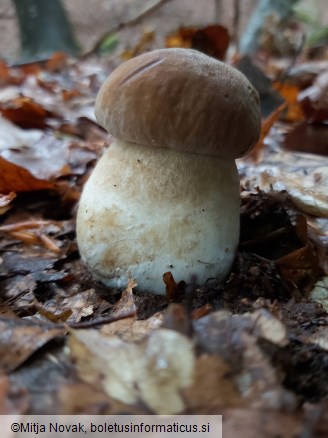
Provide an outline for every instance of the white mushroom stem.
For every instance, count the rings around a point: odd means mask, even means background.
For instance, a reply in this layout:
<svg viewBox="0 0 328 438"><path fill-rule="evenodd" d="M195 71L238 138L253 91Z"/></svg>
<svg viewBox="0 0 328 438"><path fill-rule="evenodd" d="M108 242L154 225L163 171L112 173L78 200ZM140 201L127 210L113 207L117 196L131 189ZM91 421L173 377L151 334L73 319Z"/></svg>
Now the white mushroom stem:
<svg viewBox="0 0 328 438"><path fill-rule="evenodd" d="M103 155L85 186L81 199L77 220L77 235L81 254L94 276L112 288L125 288L130 277L136 278L139 289L164 294L165 288L162 278L164 272L171 271L176 281L189 280L191 274L196 274L198 283L202 284L210 277L224 278L231 267L239 236L239 179L234 159L224 160L216 157L177 152L170 149L145 147L116 140Z"/></svg>

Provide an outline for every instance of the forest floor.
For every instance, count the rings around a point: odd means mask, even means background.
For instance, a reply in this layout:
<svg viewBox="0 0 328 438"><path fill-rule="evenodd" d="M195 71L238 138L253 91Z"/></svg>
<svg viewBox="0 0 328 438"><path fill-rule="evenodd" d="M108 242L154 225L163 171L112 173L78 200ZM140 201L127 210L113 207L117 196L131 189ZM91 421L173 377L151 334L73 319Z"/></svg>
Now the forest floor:
<svg viewBox="0 0 328 438"><path fill-rule="evenodd" d="M328 242L327 73L328 59L323 49L320 60L279 56L263 51L252 59L227 58L227 62L235 63L259 89L263 111L262 136L254 152L237 162L241 180L241 232L238 250L231 274L222 284L210 278L204 286L188 278L183 288L172 281L163 286L163 296L144 294L132 281L125 291L113 291L93 279L79 256L75 232L75 218L80 193L98 158L110 143L108 136L96 123L93 112L96 94L106 77L123 59L158 46L158 42L142 31L129 47L102 58L92 55L74 60L58 54L42 62L10 67L4 62L0 63L0 286L0 352L0 413L37 414L147 414L152 413L223 414L225 437L235 437L242 429L244 437L323 437L328 435L328 316ZM178 30L162 43L192 45L192 37L183 35ZM218 41L214 38L199 48L206 52L216 50ZM204 37L206 29L199 29Z"/></svg>

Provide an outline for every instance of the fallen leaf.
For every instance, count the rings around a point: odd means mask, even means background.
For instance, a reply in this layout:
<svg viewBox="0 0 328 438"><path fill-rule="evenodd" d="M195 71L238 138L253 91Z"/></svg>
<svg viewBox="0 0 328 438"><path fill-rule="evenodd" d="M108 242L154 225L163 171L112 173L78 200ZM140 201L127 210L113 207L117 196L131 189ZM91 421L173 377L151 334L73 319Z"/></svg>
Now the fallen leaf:
<svg viewBox="0 0 328 438"><path fill-rule="evenodd" d="M46 109L31 98L27 97L18 97L9 101L0 103L0 112L2 115L4 117L20 127L25 129L29 128L40 129L44 129L47 125L46 119L55 115Z"/></svg>
<svg viewBox="0 0 328 438"><path fill-rule="evenodd" d="M304 247L300 248L281 258L276 260L276 264L282 277L290 284L299 288L300 290L307 291L311 290L318 276L319 267L318 257L312 245L309 241Z"/></svg>
<svg viewBox="0 0 328 438"><path fill-rule="evenodd" d="M256 335L280 347L285 347L288 343L287 335L287 331L285 325L278 319L264 309L260 309L252 313L246 313L244 316L248 317L254 321L254 331L256 331Z"/></svg>
<svg viewBox="0 0 328 438"><path fill-rule="evenodd" d="M229 367L220 356L214 355L203 354L196 359L192 383L187 389L182 390L188 409L196 408L198 411L204 408L208 411L213 407L218 410L224 407L243 406L245 402L243 401L239 392L231 376Z"/></svg>
<svg viewBox="0 0 328 438"><path fill-rule="evenodd" d="M256 167L247 163L247 158L238 161L238 165L240 172L244 174L242 178L242 186L246 185L255 189L259 187L266 192L272 192L272 190L279 192L285 191L299 211L303 212L319 217L328 218L328 200L327 196L328 184L328 169L326 157L308 154L295 153L279 150L275 152L271 151Z"/></svg>
<svg viewBox="0 0 328 438"><path fill-rule="evenodd" d="M0 116L0 128L1 132L0 141L0 151L3 151L13 149L19 149L31 146L37 142L45 134L40 130L24 130L15 125L8 120Z"/></svg>
<svg viewBox="0 0 328 438"><path fill-rule="evenodd" d="M39 190L54 189L56 188L55 184L49 181L48 181L34 177L29 171L22 167L8 161L1 157L0 158L0 193L7 194L11 192L22 192Z"/></svg>
<svg viewBox="0 0 328 438"><path fill-rule="evenodd" d="M312 86L307 88L299 93L298 98L302 109L305 115L307 121L311 122L311 123L328 121L328 73L324 72L317 76Z"/></svg>
<svg viewBox="0 0 328 438"><path fill-rule="evenodd" d="M198 29L191 27L181 27L181 28L165 37L165 47L170 48L180 47L183 48L191 48L192 46L192 38L195 33Z"/></svg>
<svg viewBox="0 0 328 438"><path fill-rule="evenodd" d="M166 36L165 41L165 46L169 48L179 47L184 48L192 48L213 57L221 60L224 59L225 55L230 43L230 39L228 31L226 27L219 25L211 25L203 28L185 27L178 28L178 30Z"/></svg>
<svg viewBox="0 0 328 438"><path fill-rule="evenodd" d="M302 110L298 101L299 90L297 86L286 82L284 83L277 82L273 84L274 88L278 91L285 100L286 103L287 111L284 117L285 120L291 122L296 122L304 120L304 115Z"/></svg>
<svg viewBox="0 0 328 438"><path fill-rule="evenodd" d="M76 364L79 377L86 382L94 384L99 387L103 387L107 394L121 402L133 405L137 404L141 401L147 405L150 410L159 414L171 414L181 412L184 408L184 401L180 394L181 390L191 384L194 367L194 355L192 343L185 337L173 331L164 329L158 329L145 340L137 344L126 343L117 337L107 337L94 330L88 330L88 332L72 331L69 340L70 352Z"/></svg>
<svg viewBox="0 0 328 438"><path fill-rule="evenodd" d="M0 347L1 351L0 364L0 369L4 372L8 373L13 371L29 358L34 353L48 342L56 337L61 336L65 334L65 329L51 326L52 325L44 325L21 319L9 319L1 317L0 320Z"/></svg>
<svg viewBox="0 0 328 438"><path fill-rule="evenodd" d="M288 80L296 85L300 89L304 89L312 85L316 77L322 73L326 72L328 69L328 60L321 60L319 61L302 62L290 67L286 73Z"/></svg>
<svg viewBox="0 0 328 438"><path fill-rule="evenodd" d="M207 55L215 58L220 60L224 59L230 43L230 37L227 28L221 25L215 24L197 30L192 37L192 41L191 48L195 49Z"/></svg>
<svg viewBox="0 0 328 438"><path fill-rule="evenodd" d="M284 142L284 149L291 151L299 151L299 152L316 154L326 156L328 156L328 126L324 123L309 123L305 121L295 125L291 130L287 132Z"/></svg>
<svg viewBox="0 0 328 438"><path fill-rule="evenodd" d="M71 313L68 318L68 322L79 322L83 318L91 316L94 312L94 303L95 289L89 289L72 296L65 298L61 303L62 308Z"/></svg>
<svg viewBox="0 0 328 438"><path fill-rule="evenodd" d="M53 72L62 70L67 64L67 54L66 54L62 52L55 52L47 61L46 65L46 69L49 71Z"/></svg>
<svg viewBox="0 0 328 438"><path fill-rule="evenodd" d="M153 315L149 318L145 320L136 320L134 317L129 319L116 321L110 324L105 325L101 328L100 332L107 336L112 336L116 335L126 342L139 342L149 337L152 332L162 326L163 320L163 314L159 312ZM123 324L124 321L127 321L127 324Z"/></svg>
<svg viewBox="0 0 328 438"><path fill-rule="evenodd" d="M246 157L250 159L257 163L262 160L263 150L265 146L264 141L270 130L279 118L282 113L285 109L287 104L283 103L271 114L262 122L260 138L254 148Z"/></svg>

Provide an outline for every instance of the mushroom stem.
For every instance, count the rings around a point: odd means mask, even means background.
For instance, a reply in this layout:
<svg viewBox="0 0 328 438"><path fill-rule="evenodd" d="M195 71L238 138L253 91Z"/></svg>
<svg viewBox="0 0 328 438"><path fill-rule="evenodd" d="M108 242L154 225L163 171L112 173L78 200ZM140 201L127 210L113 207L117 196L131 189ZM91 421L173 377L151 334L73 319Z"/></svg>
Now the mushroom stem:
<svg viewBox="0 0 328 438"><path fill-rule="evenodd" d="M163 294L166 288L161 278L164 272L171 271L176 281L188 280L191 274L195 274L199 283L205 283L206 279L215 276L223 280L231 267L239 236L239 178L234 160L203 155L179 152L165 148L151 148L115 140L100 160L85 186L80 203L77 220L77 234L81 255L97 279L114 288L125 288L130 276L136 278L140 289Z"/></svg>

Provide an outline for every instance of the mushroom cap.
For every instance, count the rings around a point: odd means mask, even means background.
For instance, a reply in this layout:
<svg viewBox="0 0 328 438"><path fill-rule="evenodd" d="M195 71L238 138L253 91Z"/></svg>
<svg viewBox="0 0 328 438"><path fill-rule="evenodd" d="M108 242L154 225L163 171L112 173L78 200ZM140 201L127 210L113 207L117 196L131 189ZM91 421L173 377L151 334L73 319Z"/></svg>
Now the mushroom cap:
<svg viewBox="0 0 328 438"><path fill-rule="evenodd" d="M178 151L235 159L244 155L256 144L260 134L261 118L258 93L244 75L234 68L197 51L189 49L162 49L143 54L124 63L111 74L102 86L97 97L95 111L97 121L113 136L121 140L146 146L168 148Z"/></svg>

